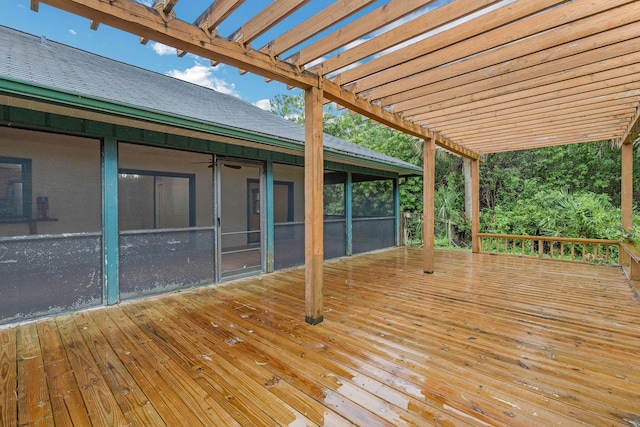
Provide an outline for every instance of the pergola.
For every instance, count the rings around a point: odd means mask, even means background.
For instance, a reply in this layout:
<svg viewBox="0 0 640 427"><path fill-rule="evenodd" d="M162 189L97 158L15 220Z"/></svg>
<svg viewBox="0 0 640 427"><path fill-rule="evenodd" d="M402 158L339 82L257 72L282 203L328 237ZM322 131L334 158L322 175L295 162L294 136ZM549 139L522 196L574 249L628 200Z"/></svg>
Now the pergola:
<svg viewBox="0 0 640 427"><path fill-rule="evenodd" d="M93 30L102 23L140 36L142 44L152 40L177 48L179 55L189 52L219 63L223 63L305 90L306 128L305 163L305 209L306 321L315 325L323 320L323 204L322 106L328 100L388 126L424 140L424 163L425 231L424 272L433 272L433 205L435 145L472 160L473 202L473 250L479 252L479 163L483 154L602 140L618 143L622 148L622 225L630 231L632 222L632 147L639 134L640 96L640 0L452 0L444 4L431 0L335 0L297 26L280 30L279 23L312 1L308 0L276 0L268 2L232 34L219 34L218 27L242 4L244 0L201 0L203 13L192 22L180 18L174 9L178 0L156 0L152 8L132 0L30 0L34 11L41 2L90 19ZM277 34L263 46L251 46L254 40L267 32ZM346 25L340 22L354 16Z"/></svg>

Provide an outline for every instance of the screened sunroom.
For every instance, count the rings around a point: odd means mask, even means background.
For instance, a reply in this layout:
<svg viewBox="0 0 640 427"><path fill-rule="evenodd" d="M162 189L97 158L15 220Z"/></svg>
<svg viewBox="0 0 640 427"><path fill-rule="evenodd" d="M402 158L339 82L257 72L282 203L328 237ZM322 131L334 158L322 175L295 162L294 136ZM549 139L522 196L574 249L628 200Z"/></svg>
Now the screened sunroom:
<svg viewBox="0 0 640 427"><path fill-rule="evenodd" d="M228 95L0 26L0 325L57 313L115 303L126 300L220 282L304 264L305 215L304 128ZM419 168L325 134L324 142L324 259L341 257L397 245L399 240L399 177L422 173Z"/></svg>

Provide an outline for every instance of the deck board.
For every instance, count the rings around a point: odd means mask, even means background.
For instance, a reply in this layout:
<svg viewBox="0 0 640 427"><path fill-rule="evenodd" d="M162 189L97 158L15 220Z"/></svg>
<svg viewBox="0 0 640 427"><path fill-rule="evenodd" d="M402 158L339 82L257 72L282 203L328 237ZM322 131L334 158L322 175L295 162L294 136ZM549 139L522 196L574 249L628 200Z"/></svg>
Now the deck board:
<svg viewBox="0 0 640 427"><path fill-rule="evenodd" d="M327 262L324 267L325 322L313 327L304 322L304 269L294 269L34 322L0 330L0 425L86 425L321 426L427 426L640 426L640 303L619 268L507 256L436 251L436 272L428 275L422 274L422 252L415 248L398 248Z"/></svg>
<svg viewBox="0 0 640 427"><path fill-rule="evenodd" d="M17 359L16 336L16 328L0 330L0 425L9 427L17 425L17 402L18 398L17 389Z"/></svg>
<svg viewBox="0 0 640 427"><path fill-rule="evenodd" d="M47 384L48 384L55 425L60 426L91 425L88 415L87 410L81 395L79 387L66 355L65 347L60 336L55 321L42 321L37 323L41 347L47 349L43 354L43 363L45 368Z"/></svg>

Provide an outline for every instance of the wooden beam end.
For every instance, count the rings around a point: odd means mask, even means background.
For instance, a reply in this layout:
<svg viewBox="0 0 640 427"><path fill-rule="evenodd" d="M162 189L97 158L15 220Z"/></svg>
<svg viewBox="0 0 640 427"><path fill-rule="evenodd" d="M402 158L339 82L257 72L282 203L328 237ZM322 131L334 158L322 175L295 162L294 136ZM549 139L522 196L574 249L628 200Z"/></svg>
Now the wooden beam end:
<svg viewBox="0 0 640 427"><path fill-rule="evenodd" d="M30 10L35 12L39 12L39 0L31 0L30 3Z"/></svg>

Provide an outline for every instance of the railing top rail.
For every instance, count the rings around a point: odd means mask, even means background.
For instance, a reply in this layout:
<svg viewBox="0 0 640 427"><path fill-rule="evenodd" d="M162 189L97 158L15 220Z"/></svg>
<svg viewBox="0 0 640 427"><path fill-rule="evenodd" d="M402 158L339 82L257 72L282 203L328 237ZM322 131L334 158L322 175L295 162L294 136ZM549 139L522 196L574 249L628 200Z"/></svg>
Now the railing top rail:
<svg viewBox="0 0 640 427"><path fill-rule="evenodd" d="M515 235L486 233L478 233L479 237L507 239L530 240L539 240L557 242L568 242L592 244L599 244L618 245L623 242L616 240L599 239L577 238L558 237L546 236Z"/></svg>

